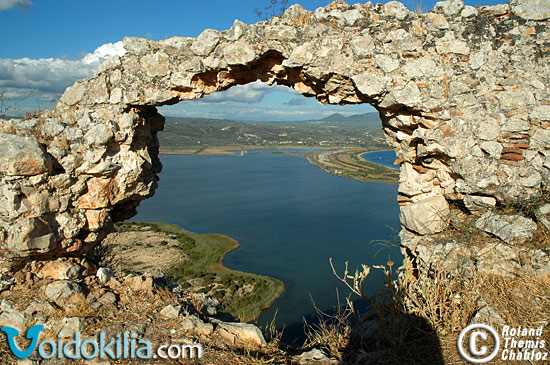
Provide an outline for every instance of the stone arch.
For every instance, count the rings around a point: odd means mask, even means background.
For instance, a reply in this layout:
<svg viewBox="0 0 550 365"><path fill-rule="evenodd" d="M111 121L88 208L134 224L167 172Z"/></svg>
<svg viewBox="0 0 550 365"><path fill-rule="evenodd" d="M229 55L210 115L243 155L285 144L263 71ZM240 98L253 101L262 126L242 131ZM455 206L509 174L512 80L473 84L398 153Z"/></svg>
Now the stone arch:
<svg viewBox="0 0 550 365"><path fill-rule="evenodd" d="M10 146L11 159L0 157L2 172L1 186L5 194L0 219L0 232L5 270L11 270L29 258L44 258L60 255L80 254L101 240L113 221L130 217L141 200L153 195L160 166L156 133L162 129L164 120L155 107L175 103L257 80L291 86L305 96L315 96L320 103L369 103L379 111L388 142L396 151L401 168L399 199L404 232L415 237L444 231L449 200L463 201L468 208L482 210L520 195L537 195L550 184L550 99L548 61L548 13L508 4L477 8L466 6L459 0L440 2L427 14L412 13L400 3L352 5L338 0L312 13L295 4L280 17L250 25L238 21L227 31L206 30L196 38L176 37L156 42L139 38L124 38L125 56L114 56L102 64L95 78L79 81L65 91L56 107L31 120L6 122L2 127L4 145Z"/></svg>

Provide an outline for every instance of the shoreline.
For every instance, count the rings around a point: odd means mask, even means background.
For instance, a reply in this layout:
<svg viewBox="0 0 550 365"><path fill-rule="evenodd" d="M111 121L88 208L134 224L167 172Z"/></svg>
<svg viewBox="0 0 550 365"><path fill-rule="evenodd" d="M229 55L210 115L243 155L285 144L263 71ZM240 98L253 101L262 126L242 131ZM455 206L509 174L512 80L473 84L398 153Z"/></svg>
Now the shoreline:
<svg viewBox="0 0 550 365"><path fill-rule="evenodd" d="M360 158L366 162L367 162L371 163L391 169L393 167L391 167L381 164L371 161L366 160L364 157L362 157L364 154L376 152L394 152L393 150L387 149L389 150L384 150L368 151L359 155L359 159ZM398 171L399 171L399 168L393 168ZM397 165L393 165L395 166L399 165L398 163Z"/></svg>
<svg viewBox="0 0 550 365"><path fill-rule="evenodd" d="M255 275L268 278L274 280L281 282L283 286L281 291L275 295L269 296L265 303L260 307L260 312L255 316L243 319L246 322L250 322L256 320L264 309L268 309L284 292L284 283L279 279L266 275L231 269L224 265L223 262L226 255L236 250L240 247L240 243L236 240L229 236L224 234L214 233L199 233L188 231L199 235L211 235L224 240L233 244L233 246L227 248L225 252L221 255L217 263L211 266L212 270L216 271L220 270L221 271Z"/></svg>
<svg viewBox="0 0 550 365"><path fill-rule="evenodd" d="M270 307L284 292L284 283L279 279L264 275L230 269L223 264L225 256L240 247L240 242L226 235L217 233L198 233L187 230L175 224L159 222L126 222L117 224L117 234L133 234L133 236L125 241L120 239L114 241L123 264L123 271L147 271L158 267L157 256L170 250L171 262L164 262L165 274L176 283L193 292L205 294L220 299L222 310L245 322L249 322L257 319L263 310ZM150 261L144 266L146 259ZM133 258L140 261L132 262Z"/></svg>
<svg viewBox="0 0 550 365"><path fill-rule="evenodd" d="M379 151L369 151L364 149L357 148L345 150L342 149L330 152L312 153L306 155L307 161L327 172L337 176L355 179L361 181L367 181L394 184L398 184L399 178L399 169L391 168L383 165L368 161L360 156L366 153Z"/></svg>
<svg viewBox="0 0 550 365"><path fill-rule="evenodd" d="M259 146L249 145L222 145L220 146L205 146L197 148L191 147L187 148L166 150L161 148L159 152L160 155L215 155L219 156L228 155L233 155L238 156L241 150L247 151L248 150L277 149L285 150L285 149L308 150L324 150L347 149L352 149L358 147L326 146L315 146L293 145L279 145L267 146L263 145Z"/></svg>
<svg viewBox="0 0 550 365"><path fill-rule="evenodd" d="M355 179L361 181L365 181L394 184L398 184L399 174L399 170L369 161L361 157L362 154L371 152L390 151L390 150L373 149L357 147L319 146L298 146L294 145L282 146L255 146L233 145L227 145L223 146L207 146L195 150L185 149L178 150L160 151L159 155L186 155L209 156L242 156L251 150L263 150L267 149L286 150L315 150L317 151L304 154L294 153L287 154L305 158L310 163L333 175L343 177ZM268 152L272 155L278 153Z"/></svg>

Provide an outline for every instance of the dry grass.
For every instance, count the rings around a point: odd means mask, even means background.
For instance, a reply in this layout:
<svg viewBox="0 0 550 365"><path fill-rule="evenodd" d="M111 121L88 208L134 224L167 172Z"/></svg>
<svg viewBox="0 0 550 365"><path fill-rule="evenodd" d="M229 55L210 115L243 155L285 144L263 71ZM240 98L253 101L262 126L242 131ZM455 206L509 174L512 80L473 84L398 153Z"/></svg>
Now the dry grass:
<svg viewBox="0 0 550 365"><path fill-rule="evenodd" d="M274 315L272 320L267 324L265 328L262 329L265 339L271 345L275 347L279 347L284 330L284 325L281 330L278 330L276 324L276 319L278 312L277 308Z"/></svg>
<svg viewBox="0 0 550 365"><path fill-rule="evenodd" d="M353 308L350 304L349 297L345 306L340 303L340 298L337 291L338 300L336 313L330 314L324 312L316 306L314 300L310 297L316 312L317 318L317 323L309 324L304 318L304 327L307 338L303 346L304 349L318 348L319 347L324 349L332 356L343 359L345 350L348 344L352 330L352 326L349 319L353 312Z"/></svg>
<svg viewBox="0 0 550 365"><path fill-rule="evenodd" d="M412 9L414 13L416 13L418 18L421 18L422 16L423 10L422 5L422 1L420 0L413 2Z"/></svg>
<svg viewBox="0 0 550 365"><path fill-rule="evenodd" d="M329 324L326 320L316 327L310 327L311 331L308 336L310 346L319 346L328 350L330 354L349 364L364 363L465 363L456 350L456 342L460 331L470 324L473 317L481 308L488 307L501 316L504 323L510 326L536 327L545 326L543 338L550 342L550 283L528 272L519 272L512 278L477 272L466 272L460 267L440 269L434 266L429 272L420 273L419 279L413 273L414 269L410 261L405 259L404 265L393 274L393 262L388 262L387 267L375 267L384 271L386 279L385 284L374 298L366 298L362 292L363 283L371 268L365 267L351 275L347 267L342 275L333 272L354 293L364 298L374 313L370 317L362 316L354 309L352 303L348 299L348 306L340 312L334 324ZM349 323L350 313L354 314L358 321L352 331ZM491 320L488 324L493 325L498 331L503 324Z"/></svg>
<svg viewBox="0 0 550 365"><path fill-rule="evenodd" d="M470 247L486 243L493 239L482 230L476 226L476 217L470 214L468 214L451 205L451 209L448 218L449 220L449 224L446 230L440 235L446 238L451 239L460 244L463 244Z"/></svg>

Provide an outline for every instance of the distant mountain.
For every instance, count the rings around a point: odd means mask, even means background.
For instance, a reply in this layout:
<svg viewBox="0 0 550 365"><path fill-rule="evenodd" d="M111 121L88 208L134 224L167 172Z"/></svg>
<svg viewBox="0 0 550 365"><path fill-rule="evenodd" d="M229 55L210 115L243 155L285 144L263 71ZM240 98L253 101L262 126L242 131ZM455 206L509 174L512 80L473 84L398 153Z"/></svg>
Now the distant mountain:
<svg viewBox="0 0 550 365"><path fill-rule="evenodd" d="M358 114L347 117L339 113L335 113L321 119L298 122L290 122L294 125L303 124L330 126L334 128L341 128L349 130L362 130L369 133L374 136L379 137L383 137L382 124L377 111L372 113L368 113Z"/></svg>
<svg viewBox="0 0 550 365"><path fill-rule="evenodd" d="M381 124L378 112L373 112L371 113L367 113L357 114L347 117L337 113L332 114L322 119L323 121L332 122L336 123L341 122L347 123L351 122L368 123L380 123Z"/></svg>
<svg viewBox="0 0 550 365"><path fill-rule="evenodd" d="M334 113L322 119L323 121L332 122L337 122L345 120L349 119L348 118L338 113Z"/></svg>

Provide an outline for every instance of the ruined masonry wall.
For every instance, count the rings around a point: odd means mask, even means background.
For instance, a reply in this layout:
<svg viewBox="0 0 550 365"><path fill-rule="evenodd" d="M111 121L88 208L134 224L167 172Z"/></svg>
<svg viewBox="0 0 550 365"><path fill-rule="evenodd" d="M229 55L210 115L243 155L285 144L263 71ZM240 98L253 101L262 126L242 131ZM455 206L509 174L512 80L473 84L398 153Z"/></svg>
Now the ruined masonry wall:
<svg viewBox="0 0 550 365"><path fill-rule="evenodd" d="M413 13L395 0L384 5L333 3L312 13L296 5L288 9L282 17L250 25L236 21L229 31L206 30L196 38L176 37L156 42L139 38L124 38L125 56L107 59L95 78L79 81L67 89L54 109L35 119L0 121L0 265L6 274L29 259L81 254L102 239L114 221L131 217L140 201L154 194L160 169L157 134L165 122L154 107L196 98L237 85L259 80L291 86L305 96L315 96L320 103L371 103L380 113L388 143L394 148L401 164L399 197L403 230L418 237L445 230L449 201L462 201L466 207L482 210L519 197L535 196L550 186L550 7L546 0L515 1L510 4L473 8L457 0L438 3L428 14Z"/></svg>

